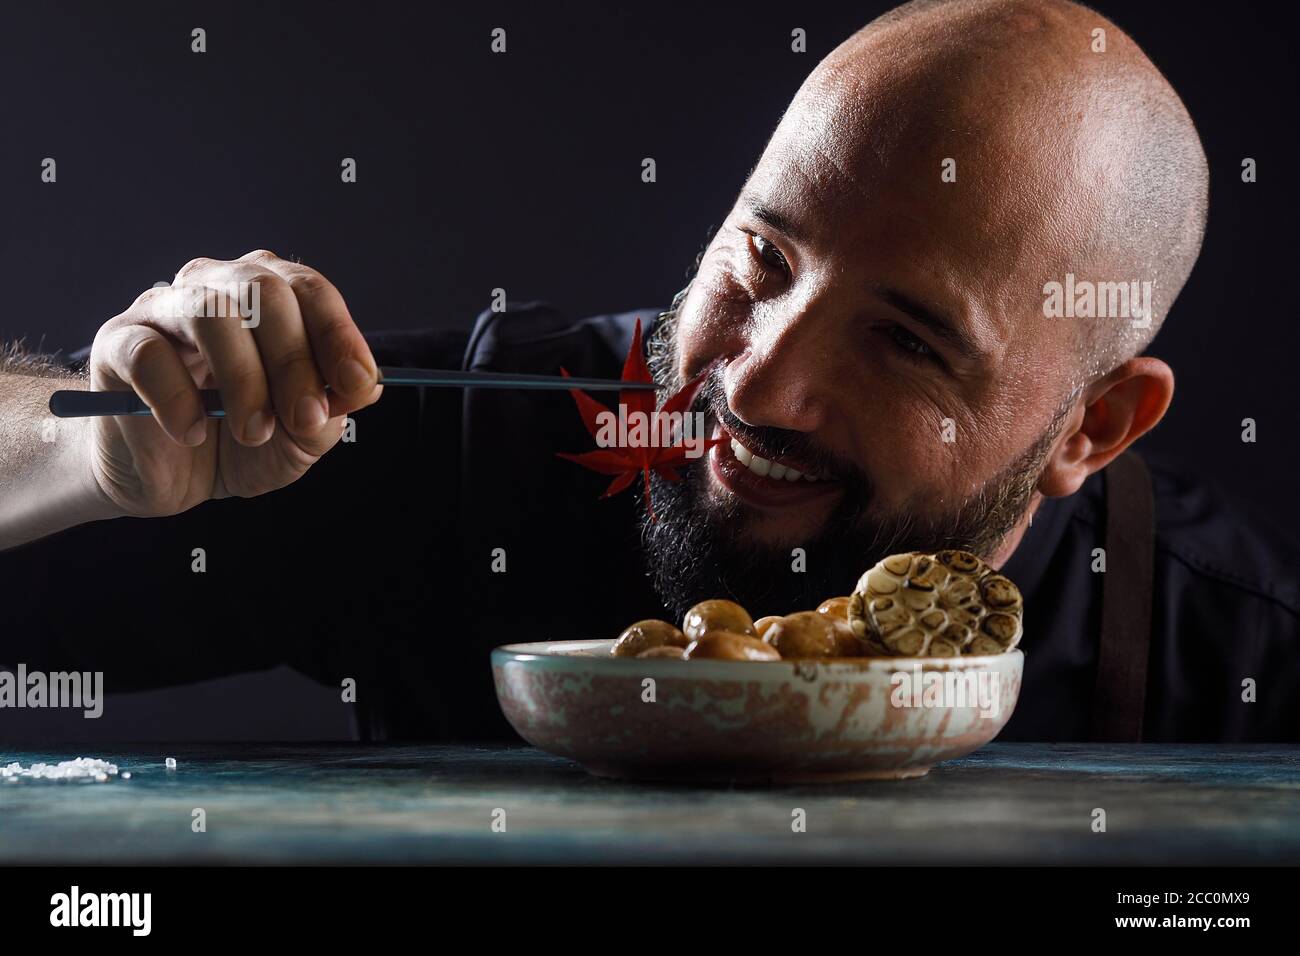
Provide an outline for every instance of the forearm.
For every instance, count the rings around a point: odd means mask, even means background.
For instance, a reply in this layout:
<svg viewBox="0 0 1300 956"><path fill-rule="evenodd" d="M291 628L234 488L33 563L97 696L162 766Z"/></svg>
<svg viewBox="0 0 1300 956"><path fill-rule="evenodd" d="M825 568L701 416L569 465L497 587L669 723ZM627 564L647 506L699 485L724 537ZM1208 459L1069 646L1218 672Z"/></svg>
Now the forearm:
<svg viewBox="0 0 1300 956"><path fill-rule="evenodd" d="M16 356L12 351L0 353L0 551L82 523L112 516L114 512L94 481L88 459L93 419L58 419L47 410L50 393L61 388L87 388L88 382L35 360Z"/></svg>

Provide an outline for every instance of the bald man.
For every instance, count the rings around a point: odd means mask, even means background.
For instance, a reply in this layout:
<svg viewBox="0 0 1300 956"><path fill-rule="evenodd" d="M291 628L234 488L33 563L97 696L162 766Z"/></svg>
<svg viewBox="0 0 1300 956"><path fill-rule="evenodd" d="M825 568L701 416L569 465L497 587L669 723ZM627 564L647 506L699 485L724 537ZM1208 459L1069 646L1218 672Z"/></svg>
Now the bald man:
<svg viewBox="0 0 1300 956"><path fill-rule="evenodd" d="M1206 221L1208 170L1196 131L1178 96L1132 40L1092 10L1048 0L913 2L874 21L824 59L803 85L672 307L572 321L539 303L483 313L469 337L449 332L361 334L342 294L315 270L259 250L230 263L198 258L102 327L85 359L86 379L16 355L0 379L0 555L5 580L28 596L0 638L0 660L104 672L111 692L289 663L330 685L356 678L363 733L381 738L488 737L503 732L487 675L486 650L509 639L613 636L627 622L729 595L759 614L786 613L847 592L864 569L897 550L972 549L1019 584L1026 598L1024 689L1006 738L1061 740L1300 740L1299 610L1293 545L1238 519L1224 499L1146 464L1128 448L1163 417L1174 394L1174 370L1142 352L1162 325L1197 258ZM554 456L591 447L570 400L562 394L393 390L378 406L377 364L615 375L639 317L650 328L650 364L669 386L704 377L698 407L721 442L679 482L653 481L654 521L631 495L597 503L606 481ZM50 391L63 388L135 389L154 417L76 422L55 443L34 442ZM241 282L261 288L261 324L192 318L172 306L190 291ZM204 420L196 386L220 387L227 418ZM350 415L356 440L337 444Z"/></svg>

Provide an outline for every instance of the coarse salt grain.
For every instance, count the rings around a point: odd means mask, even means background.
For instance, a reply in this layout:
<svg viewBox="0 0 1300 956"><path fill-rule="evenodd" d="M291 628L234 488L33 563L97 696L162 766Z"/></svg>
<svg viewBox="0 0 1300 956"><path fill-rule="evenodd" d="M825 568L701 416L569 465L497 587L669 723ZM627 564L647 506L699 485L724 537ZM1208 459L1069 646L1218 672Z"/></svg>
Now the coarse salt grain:
<svg viewBox="0 0 1300 956"><path fill-rule="evenodd" d="M0 768L0 778L8 782L16 783L21 778L53 780L92 780L96 782L107 782L109 777L118 775L118 765L100 759L79 757L74 760L60 762L52 765L40 761L26 768L16 761Z"/></svg>

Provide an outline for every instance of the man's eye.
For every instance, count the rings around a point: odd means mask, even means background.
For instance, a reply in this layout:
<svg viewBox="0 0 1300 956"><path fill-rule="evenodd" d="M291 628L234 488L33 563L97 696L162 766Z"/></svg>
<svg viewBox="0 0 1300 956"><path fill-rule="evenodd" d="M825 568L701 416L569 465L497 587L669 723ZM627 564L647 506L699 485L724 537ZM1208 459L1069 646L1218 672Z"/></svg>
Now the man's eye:
<svg viewBox="0 0 1300 956"><path fill-rule="evenodd" d="M927 359L934 357L934 352L928 345L902 326L894 324L889 331L889 335L900 350L910 358Z"/></svg>
<svg viewBox="0 0 1300 956"><path fill-rule="evenodd" d="M756 253L764 264L783 273L788 273L789 267L787 262L781 252L770 242L757 234L751 234L750 238Z"/></svg>

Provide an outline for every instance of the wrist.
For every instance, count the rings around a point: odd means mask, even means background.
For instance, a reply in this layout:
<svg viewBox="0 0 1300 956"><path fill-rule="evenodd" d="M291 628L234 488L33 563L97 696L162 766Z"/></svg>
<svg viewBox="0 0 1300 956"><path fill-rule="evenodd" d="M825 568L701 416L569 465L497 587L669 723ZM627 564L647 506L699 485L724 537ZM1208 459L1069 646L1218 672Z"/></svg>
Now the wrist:
<svg viewBox="0 0 1300 956"><path fill-rule="evenodd" d="M72 519L69 524L78 524L125 516L127 512L105 491L97 454L97 434L98 422L92 418L59 419L58 428L62 442L66 428L68 435L63 459L59 463L59 471L68 481L65 496L66 516Z"/></svg>
<svg viewBox="0 0 1300 956"><path fill-rule="evenodd" d="M120 516L122 512L104 493L93 473L93 422L88 419L60 419L39 412L35 401L26 402L28 415L15 415L6 428L0 422L0 450L8 449L8 456L0 456L0 550L30 542L79 524Z"/></svg>

